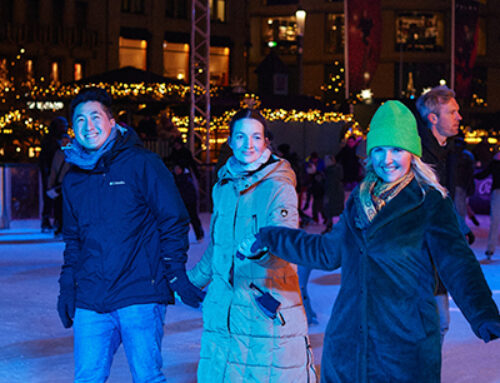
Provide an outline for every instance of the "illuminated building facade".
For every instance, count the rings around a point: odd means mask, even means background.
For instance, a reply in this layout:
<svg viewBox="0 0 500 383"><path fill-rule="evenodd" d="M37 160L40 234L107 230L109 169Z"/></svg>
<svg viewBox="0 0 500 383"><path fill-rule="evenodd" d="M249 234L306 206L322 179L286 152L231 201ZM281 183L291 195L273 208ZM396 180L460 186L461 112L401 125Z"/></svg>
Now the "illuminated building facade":
<svg viewBox="0 0 500 383"><path fill-rule="evenodd" d="M255 70L272 49L288 67L288 87L290 95L298 93L297 26L295 13L300 6L307 14L303 39L303 93L310 95L321 96L328 103L342 103L345 98L344 59L344 2L336 0L258 0L249 2L249 20L251 41L249 53L249 89L257 90L258 80ZM377 69L369 85L375 99L418 97L424 88L437 85L443 79L449 87L451 79L452 21L452 0L414 0L406 1L380 0L382 24L381 49ZM469 104L461 106L465 110L481 113L498 113L500 109L500 94L497 87L500 82L500 42L498 32L500 0L478 0L479 8L477 43L477 54L472 81L472 98Z"/></svg>
<svg viewBox="0 0 500 383"><path fill-rule="evenodd" d="M3 0L0 9L0 81L9 77L9 64L16 56L22 47L25 51L25 73L38 81L42 78L46 81L63 83L126 66L130 66L189 82L189 48L191 24L190 15L191 1L179 0ZM245 8L227 0L210 0L211 12L211 77L214 85L229 85L232 80L245 78L245 53L247 37L245 33Z"/></svg>

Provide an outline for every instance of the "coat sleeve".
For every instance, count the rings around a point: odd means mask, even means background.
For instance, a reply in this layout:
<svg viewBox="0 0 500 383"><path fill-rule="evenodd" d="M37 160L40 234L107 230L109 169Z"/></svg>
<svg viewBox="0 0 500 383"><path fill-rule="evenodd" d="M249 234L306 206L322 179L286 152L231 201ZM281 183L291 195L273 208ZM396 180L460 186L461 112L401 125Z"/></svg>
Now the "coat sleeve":
<svg viewBox="0 0 500 383"><path fill-rule="evenodd" d="M59 281L61 292L65 289L74 288L75 284L74 277L74 272L80 256L81 246L81 240L79 235L78 220L69 199L69 192L63 182L63 191L62 195L63 199L63 229L62 231L65 244L64 256L64 261L61 270Z"/></svg>
<svg viewBox="0 0 500 383"><path fill-rule="evenodd" d="M187 259L187 253L189 246L188 236L189 228L189 219L187 211L176 186L172 175L166 167L156 155L148 153L142 172L142 190L146 203L156 219L160 236L160 255L165 263L171 270L184 268L185 263Z"/></svg>
<svg viewBox="0 0 500 383"><path fill-rule="evenodd" d="M430 221L426 234L426 242L432 258L441 279L456 303L470 324L474 332L478 335L477 329L486 321L500 321L498 309L492 298L492 294L485 279L478 261L466 241L464 235L460 232L451 199L440 198L435 205L429 207Z"/></svg>
<svg viewBox="0 0 500 383"><path fill-rule="evenodd" d="M265 222L265 226L276 226L292 228L297 228L299 219L297 206L298 202L296 191L292 184L288 183L283 183L275 193L275 197L270 204L267 213L267 217ZM268 268L281 268L286 266L286 263L283 258L275 256L272 251L257 261L262 266Z"/></svg>
<svg viewBox="0 0 500 383"><path fill-rule="evenodd" d="M315 234L309 234L302 230L280 227L266 227L261 229L259 233L262 244L268 248L271 253L287 261L312 268L316 269L331 270L338 269L341 265L341 245L346 237L346 226L342 215L340 220L329 233L323 235Z"/></svg>

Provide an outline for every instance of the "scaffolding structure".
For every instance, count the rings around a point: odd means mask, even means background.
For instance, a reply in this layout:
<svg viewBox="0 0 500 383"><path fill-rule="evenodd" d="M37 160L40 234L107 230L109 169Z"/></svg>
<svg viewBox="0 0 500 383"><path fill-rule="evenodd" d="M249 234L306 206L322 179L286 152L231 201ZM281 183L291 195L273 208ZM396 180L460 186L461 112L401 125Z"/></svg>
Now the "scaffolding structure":
<svg viewBox="0 0 500 383"><path fill-rule="evenodd" d="M200 158L203 151L203 147L205 147L205 163L210 164L210 72L209 68L210 54L210 13L209 0L192 0L191 5L191 34L190 57L190 109L189 132L189 147L194 156ZM200 144L197 149L196 139Z"/></svg>

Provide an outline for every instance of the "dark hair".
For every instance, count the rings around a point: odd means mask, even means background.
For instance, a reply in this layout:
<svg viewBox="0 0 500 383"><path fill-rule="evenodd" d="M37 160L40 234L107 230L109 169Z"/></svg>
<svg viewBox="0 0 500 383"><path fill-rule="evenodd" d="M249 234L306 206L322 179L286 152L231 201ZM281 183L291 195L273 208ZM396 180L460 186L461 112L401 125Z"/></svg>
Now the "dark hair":
<svg viewBox="0 0 500 383"><path fill-rule="evenodd" d="M72 101L70 105L70 115L72 119L73 117L74 111L79 104L92 101L99 102L103 107L108 116L108 117L112 118L113 116L111 111L112 99L108 92L101 88L95 87L92 87L81 90L78 94Z"/></svg>
<svg viewBox="0 0 500 383"><path fill-rule="evenodd" d="M63 135L67 133L68 129L68 122L65 117L59 116L54 118L51 122L49 126L49 134L54 136L56 139L60 139Z"/></svg>
<svg viewBox="0 0 500 383"><path fill-rule="evenodd" d="M240 109L233 117L229 125L230 131L230 136L232 136L234 125L238 120L245 119L247 118L256 120L262 124L264 129L264 136L271 141L273 136L268 127L267 121L258 110L249 108L245 109Z"/></svg>

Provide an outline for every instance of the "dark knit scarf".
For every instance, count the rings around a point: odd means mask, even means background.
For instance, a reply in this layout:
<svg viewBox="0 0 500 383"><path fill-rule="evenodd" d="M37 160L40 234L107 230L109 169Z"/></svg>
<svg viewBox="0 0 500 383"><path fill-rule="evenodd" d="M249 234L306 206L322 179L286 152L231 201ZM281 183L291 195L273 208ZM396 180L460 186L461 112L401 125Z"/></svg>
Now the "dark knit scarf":
<svg viewBox="0 0 500 383"><path fill-rule="evenodd" d="M102 155L111 149L117 136L117 131L120 130L123 134L123 127L115 125L112 129L107 139L101 147L97 150L90 151L80 145L75 138L72 143L64 148L64 151L66 162L73 164L82 169L86 170L90 170L94 169L98 161Z"/></svg>
<svg viewBox="0 0 500 383"><path fill-rule="evenodd" d="M383 181L377 176L375 172L369 171L359 186L359 194L356 202L357 210L357 214L355 220L357 227L361 229L368 227L378 213L386 204L400 193L414 178L414 173L411 171L399 179L391 183L387 183Z"/></svg>

